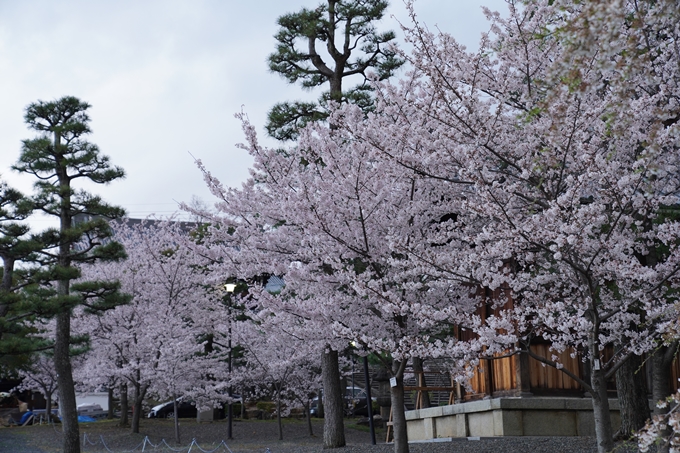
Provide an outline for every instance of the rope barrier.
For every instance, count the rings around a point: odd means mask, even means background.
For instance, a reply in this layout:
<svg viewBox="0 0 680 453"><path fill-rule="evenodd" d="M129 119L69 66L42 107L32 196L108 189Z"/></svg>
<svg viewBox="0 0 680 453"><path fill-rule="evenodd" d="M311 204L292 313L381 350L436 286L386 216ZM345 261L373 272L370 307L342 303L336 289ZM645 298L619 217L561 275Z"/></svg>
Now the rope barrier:
<svg viewBox="0 0 680 453"><path fill-rule="evenodd" d="M200 447L195 438L192 440L192 444L189 446L189 450L188 453L190 453L192 448L194 445L203 453L213 453L215 452L223 446L229 453L233 453L227 445L223 439L221 442L217 446L217 447L212 450L206 450Z"/></svg>
<svg viewBox="0 0 680 453"><path fill-rule="evenodd" d="M122 450L115 452L107 445L102 435L99 436L99 440L95 442L85 433L83 433L83 440L82 442L83 450L89 446L96 446L100 444L110 453L132 453L141 448L141 452L144 453L147 447L148 446L155 450L162 447L164 451L168 449L173 452L178 453L183 452L190 453L194 447L203 453L214 453L223 448L229 453L233 453L224 440L221 441L214 449L210 450L203 449L194 438L189 446L185 447L174 448L168 444L166 440L162 439L158 444L154 445L146 435L141 443L131 450ZM271 453L268 447L264 453Z"/></svg>

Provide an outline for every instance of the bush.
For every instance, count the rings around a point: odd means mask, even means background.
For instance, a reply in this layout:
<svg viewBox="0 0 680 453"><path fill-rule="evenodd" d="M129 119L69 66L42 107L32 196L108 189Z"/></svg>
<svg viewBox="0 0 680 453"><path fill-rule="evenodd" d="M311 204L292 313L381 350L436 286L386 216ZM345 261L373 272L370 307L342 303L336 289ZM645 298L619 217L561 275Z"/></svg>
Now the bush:
<svg viewBox="0 0 680 453"><path fill-rule="evenodd" d="M262 410L262 411L267 413L271 413L275 412L275 410L276 406L274 402L268 401L260 401L256 403L256 405L257 409Z"/></svg>

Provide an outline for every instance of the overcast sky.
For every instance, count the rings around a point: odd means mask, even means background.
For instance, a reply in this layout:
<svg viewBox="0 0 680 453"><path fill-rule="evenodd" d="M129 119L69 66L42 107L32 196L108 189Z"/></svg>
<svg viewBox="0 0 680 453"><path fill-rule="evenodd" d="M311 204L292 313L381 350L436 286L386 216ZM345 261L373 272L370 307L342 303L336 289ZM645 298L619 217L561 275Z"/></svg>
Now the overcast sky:
<svg viewBox="0 0 680 453"><path fill-rule="evenodd" d="M242 108L262 133L267 111L277 102L303 98L302 90L268 71L266 60L275 47L276 18L284 13L318 5L321 0L116 0L0 0L0 178L29 194L33 182L28 176L19 176L9 168L18 157L22 139L35 136L23 123L24 109L29 103L72 95L93 105L90 110L92 134L87 138L127 172L127 178L105 187L91 187L106 200L125 207L131 217L166 216L177 210L177 201L189 201L195 195L211 205L213 201L189 153L200 159L227 186L238 186L248 177L249 156L234 146L243 140L239 122L232 116ZM505 12L504 0L417 0L415 5L419 19L431 28L437 26L471 48L476 48L480 33L489 29L480 5ZM397 21L409 23L402 0L392 0L390 9L380 28L393 29L402 37ZM50 224L38 218L33 225L37 228Z"/></svg>

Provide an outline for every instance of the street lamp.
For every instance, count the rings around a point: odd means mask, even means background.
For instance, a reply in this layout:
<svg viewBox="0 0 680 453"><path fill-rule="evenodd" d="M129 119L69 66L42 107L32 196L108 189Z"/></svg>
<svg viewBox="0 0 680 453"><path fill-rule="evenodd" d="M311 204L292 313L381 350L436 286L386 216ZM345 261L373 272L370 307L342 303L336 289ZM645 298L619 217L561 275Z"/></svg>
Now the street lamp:
<svg viewBox="0 0 680 453"><path fill-rule="evenodd" d="M231 297L236 288L236 284L232 283L226 283L224 286L229 296L228 315L229 319L228 340L228 346L229 350L228 363L229 378L232 379L232 345L231 312L232 304ZM229 402L228 403L228 431L227 436L228 440L233 440L233 412L232 399L233 393L231 383L228 389Z"/></svg>
<svg viewBox="0 0 680 453"><path fill-rule="evenodd" d="M374 424L373 416L372 401L370 381L370 376L368 364L368 355L363 355L363 366L365 382L366 387L365 390L367 401L367 413L369 421L369 427L371 435L372 444L376 445L375 429ZM352 341L351 344L355 349L357 346L356 342ZM354 366L354 359L352 362L352 366ZM366 349L364 346L364 352Z"/></svg>
<svg viewBox="0 0 680 453"><path fill-rule="evenodd" d="M233 293L235 290L237 285L233 283L228 283L224 285L227 292L229 293Z"/></svg>

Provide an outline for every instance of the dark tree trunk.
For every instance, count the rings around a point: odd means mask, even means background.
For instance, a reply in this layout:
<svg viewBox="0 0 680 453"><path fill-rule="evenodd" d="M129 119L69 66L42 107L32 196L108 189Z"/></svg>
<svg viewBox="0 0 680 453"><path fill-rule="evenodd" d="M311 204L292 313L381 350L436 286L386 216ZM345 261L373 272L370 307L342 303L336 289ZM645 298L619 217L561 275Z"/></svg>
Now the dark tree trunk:
<svg viewBox="0 0 680 453"><path fill-rule="evenodd" d="M139 433L141 415L142 413L142 407L143 401L145 397L147 387L136 384L134 385L133 410L132 425L131 432L137 434Z"/></svg>
<svg viewBox="0 0 680 453"><path fill-rule="evenodd" d="M652 396L654 403L654 415L662 416L670 409L667 407L659 408L656 403L667 398L671 395L671 366L675 357L679 344L675 342L669 346L661 346L652 354ZM669 451L669 447L667 442L659 442L657 449L657 453L664 453ZM660 436L667 439L672 434L670 428L668 427L660 432Z"/></svg>
<svg viewBox="0 0 680 453"><path fill-rule="evenodd" d="M313 428L311 417L310 408L310 404L308 401L304 406L307 424L308 429L308 433L310 437L314 437Z"/></svg>
<svg viewBox="0 0 680 453"><path fill-rule="evenodd" d="M338 362L338 352L330 349L322 354L322 369L324 409L324 448L340 448L346 445L344 430L344 412L342 390L340 385L341 379Z"/></svg>
<svg viewBox="0 0 680 453"><path fill-rule="evenodd" d="M423 360L417 357L413 357L412 360L413 369L416 374L417 378L417 386L422 387L426 387L427 385L425 378L423 366ZM429 394L429 391L421 391L421 408L429 408L431 405Z"/></svg>
<svg viewBox="0 0 680 453"><path fill-rule="evenodd" d="M54 349L54 362L57 375L57 383L59 390L59 398L63 435L63 453L80 453L80 442L75 393L69 349L70 343L70 310L65 310L56 316L56 335ZM59 281L59 295L68 295L68 281Z"/></svg>
<svg viewBox="0 0 680 453"><path fill-rule="evenodd" d="M127 384L120 384L120 398L121 418L118 426L125 427L128 425L128 413L129 409L128 394L128 389Z"/></svg>
<svg viewBox="0 0 680 453"><path fill-rule="evenodd" d="M646 381L643 369L643 362L641 357L637 355L632 355L617 369L616 374L617 395L620 407L621 425L616 438L628 439L632 437L635 432L639 430L644 426L650 415Z"/></svg>
<svg viewBox="0 0 680 453"><path fill-rule="evenodd" d="M178 416L178 404L177 397L174 393L173 396L173 412L174 410L173 417L174 426L175 440L176 444L180 445L180 434Z"/></svg>
<svg viewBox="0 0 680 453"><path fill-rule="evenodd" d="M665 399L671 395L671 367L678 345L676 342L671 345L659 347L652 355L652 395L654 403ZM658 408L655 403L654 415L661 415L667 412L667 408Z"/></svg>
<svg viewBox="0 0 680 453"><path fill-rule="evenodd" d="M394 436L394 453L408 453L409 451L405 413L404 396L403 373L404 368L401 362L395 360L393 363L393 380L396 380L396 386L392 380L391 384L390 393L391 397L392 417Z"/></svg>
<svg viewBox="0 0 680 453"><path fill-rule="evenodd" d="M108 402L107 419L112 420L114 417L114 402L113 391L113 387L109 387L108 390Z"/></svg>
<svg viewBox="0 0 680 453"><path fill-rule="evenodd" d="M0 296L4 293L8 293L12 290L13 276L14 260L10 257L2 256L3 264L3 272L2 279L0 285ZM5 303L0 303L0 318L4 318L9 311L10 307L9 301ZM0 327L0 340L2 337L3 332Z"/></svg>
<svg viewBox="0 0 680 453"><path fill-rule="evenodd" d="M46 423L50 423L52 419L52 393L45 392L47 393L45 394L46 400Z"/></svg>
<svg viewBox="0 0 680 453"><path fill-rule="evenodd" d="M282 417L281 416L281 404L280 397L281 396L277 395L277 420L279 435L279 440L283 440Z"/></svg>

